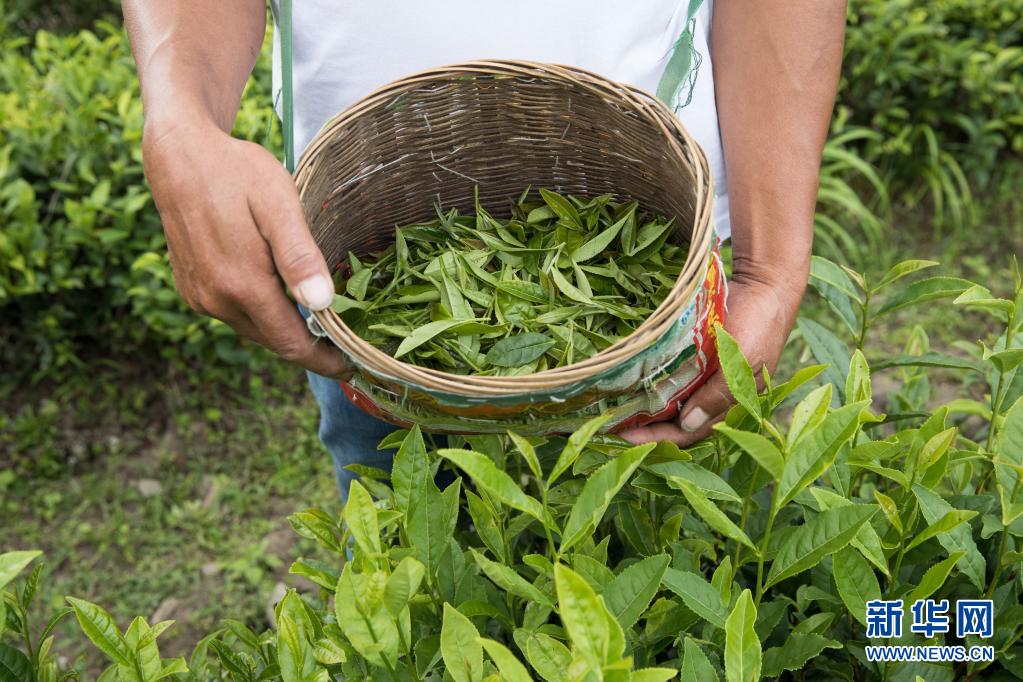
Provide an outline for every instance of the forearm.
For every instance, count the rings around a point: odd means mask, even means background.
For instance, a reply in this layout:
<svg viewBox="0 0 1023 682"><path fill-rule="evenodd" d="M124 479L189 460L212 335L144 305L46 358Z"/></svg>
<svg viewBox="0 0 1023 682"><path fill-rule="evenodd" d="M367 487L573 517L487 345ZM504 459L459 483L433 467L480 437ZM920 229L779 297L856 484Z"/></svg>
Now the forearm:
<svg viewBox="0 0 1023 682"><path fill-rule="evenodd" d="M147 135L154 136L181 124L212 124L227 132L231 130L238 108L242 91L258 56L265 29L265 3L261 0L219 0L212 2L201 0L124 0L123 5L126 26L137 65L142 90Z"/></svg>
<svg viewBox="0 0 1023 682"><path fill-rule="evenodd" d="M735 270L742 276L778 288L797 305L805 286L811 251L820 159L828 128L840 72L845 22L846 0L716 0L714 7L712 46L717 105L727 173Z"/></svg>

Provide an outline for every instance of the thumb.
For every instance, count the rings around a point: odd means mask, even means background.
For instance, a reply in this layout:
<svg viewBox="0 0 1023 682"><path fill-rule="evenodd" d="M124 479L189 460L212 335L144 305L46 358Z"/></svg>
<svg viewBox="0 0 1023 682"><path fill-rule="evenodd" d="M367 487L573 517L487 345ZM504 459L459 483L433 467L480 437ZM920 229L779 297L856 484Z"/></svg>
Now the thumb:
<svg viewBox="0 0 1023 682"><path fill-rule="evenodd" d="M335 291L326 263L307 226L297 189L291 176L273 157L267 154L267 169L258 176L265 178L264 187L250 193L249 204L259 231L269 244L277 271L299 303L310 310L316 311L325 309L332 303Z"/></svg>
<svg viewBox="0 0 1023 682"><path fill-rule="evenodd" d="M695 436L694 440L699 439L710 433L711 426L722 417L734 401L728 389L722 372L718 370L703 385L692 394L682 407L679 418L679 425L682 430Z"/></svg>

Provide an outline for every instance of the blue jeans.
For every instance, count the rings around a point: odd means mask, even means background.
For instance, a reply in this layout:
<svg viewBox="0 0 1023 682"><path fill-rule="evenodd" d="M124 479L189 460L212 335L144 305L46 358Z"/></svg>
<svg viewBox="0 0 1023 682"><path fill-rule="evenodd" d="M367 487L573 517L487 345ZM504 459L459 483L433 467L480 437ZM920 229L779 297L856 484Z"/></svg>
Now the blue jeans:
<svg viewBox="0 0 1023 682"><path fill-rule="evenodd" d="M388 434L394 431L396 427L370 415L351 403L336 381L307 371L309 383L320 409L319 436L331 456L343 503L347 498L351 482L359 476L345 467L352 464L361 464L389 471L395 450L377 450L377 444Z"/></svg>

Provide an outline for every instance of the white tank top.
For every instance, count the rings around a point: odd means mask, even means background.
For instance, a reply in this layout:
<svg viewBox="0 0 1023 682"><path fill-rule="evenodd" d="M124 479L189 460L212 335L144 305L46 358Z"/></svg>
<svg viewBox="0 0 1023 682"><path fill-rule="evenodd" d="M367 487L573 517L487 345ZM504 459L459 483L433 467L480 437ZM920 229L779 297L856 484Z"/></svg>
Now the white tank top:
<svg viewBox="0 0 1023 682"><path fill-rule="evenodd" d="M384 84L420 70L462 61L487 58L521 59L578 66L653 93L687 21L689 0L515 0L297 0L293 1L294 126L295 147L299 155L320 128L337 113ZM718 126L709 44L713 0L706 0L696 13L693 46L695 75L671 103L684 125L706 152L715 177L715 224L722 239L730 235L725 170ZM279 35L274 38L274 93L278 91L280 80Z"/></svg>

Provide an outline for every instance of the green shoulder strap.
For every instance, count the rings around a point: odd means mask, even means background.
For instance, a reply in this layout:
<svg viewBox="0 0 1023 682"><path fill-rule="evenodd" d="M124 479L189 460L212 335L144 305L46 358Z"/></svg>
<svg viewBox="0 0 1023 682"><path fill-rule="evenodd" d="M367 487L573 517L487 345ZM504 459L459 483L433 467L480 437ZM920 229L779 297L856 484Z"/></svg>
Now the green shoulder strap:
<svg viewBox="0 0 1023 682"><path fill-rule="evenodd" d="M689 0L688 11L684 29L672 49L672 54L659 81L656 91L656 96L670 107L673 107L673 101L686 80L692 77L694 70L694 61L697 68L699 64L699 55L695 54L693 46L695 27L695 15L703 4L703 0ZM686 106L689 102L690 96L679 106Z"/></svg>
<svg viewBox="0 0 1023 682"><path fill-rule="evenodd" d="M285 165L289 172L294 172L295 168L294 127L294 95L293 72L293 10L291 0L279 0L279 15L275 14L280 43L281 91L282 130L285 161Z"/></svg>

